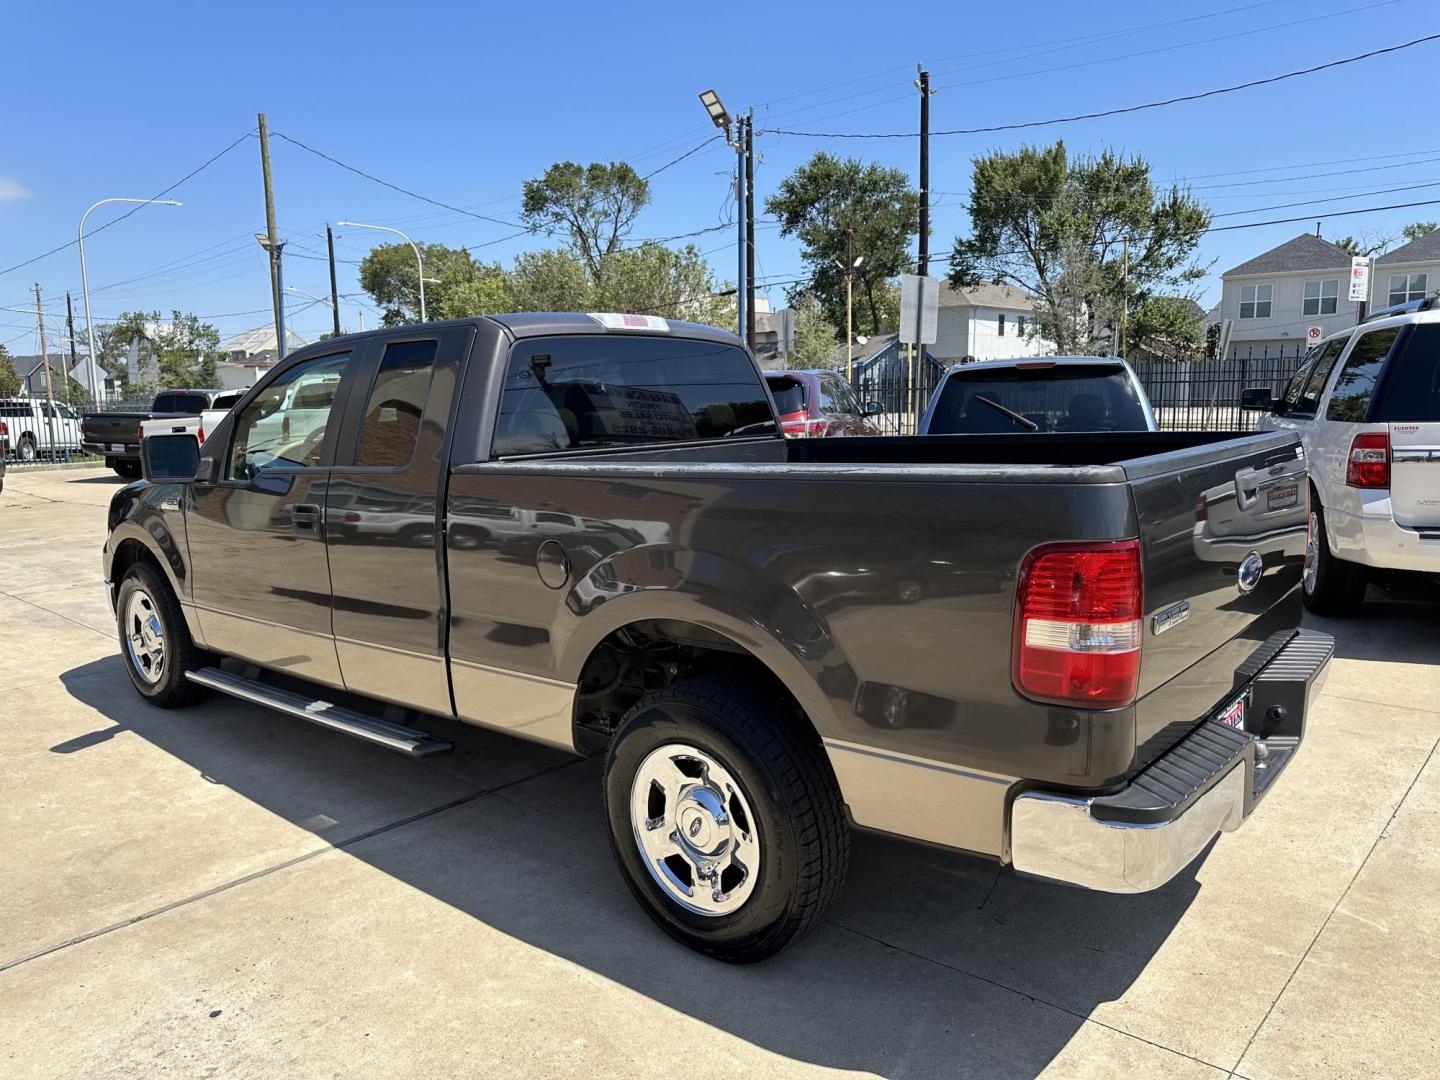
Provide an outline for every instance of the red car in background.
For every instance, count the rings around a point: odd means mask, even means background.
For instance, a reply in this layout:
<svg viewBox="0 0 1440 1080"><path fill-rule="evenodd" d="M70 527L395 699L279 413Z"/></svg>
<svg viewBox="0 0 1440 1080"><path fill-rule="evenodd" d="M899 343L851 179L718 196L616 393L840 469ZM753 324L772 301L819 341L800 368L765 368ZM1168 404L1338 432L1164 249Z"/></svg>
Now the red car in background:
<svg viewBox="0 0 1440 1080"><path fill-rule="evenodd" d="M872 417L881 411L881 404L874 402L862 403L850 383L837 372L823 369L764 372L785 436L792 437L870 436L884 433Z"/></svg>

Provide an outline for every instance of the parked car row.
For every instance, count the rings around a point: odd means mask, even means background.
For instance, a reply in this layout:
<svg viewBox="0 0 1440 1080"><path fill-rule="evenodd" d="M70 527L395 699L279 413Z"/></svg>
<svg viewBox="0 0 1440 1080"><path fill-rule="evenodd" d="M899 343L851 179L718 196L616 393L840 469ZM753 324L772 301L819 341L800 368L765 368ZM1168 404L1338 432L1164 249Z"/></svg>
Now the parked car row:
<svg viewBox="0 0 1440 1080"><path fill-rule="evenodd" d="M61 401L52 402L47 398L14 397L0 399L0 419L10 431L7 455L13 453L17 461L26 462L55 457L64 452L77 451L81 448L80 415L69 405Z"/></svg>
<svg viewBox="0 0 1440 1080"><path fill-rule="evenodd" d="M233 403L243 392L218 389L166 389L156 395L151 410L144 412L122 411L102 411L85 413L80 419L80 442L86 452L104 457L106 465L123 478L133 479L140 476L140 455L141 425L148 421L179 421L185 418L199 417L205 410L215 408L218 400L230 396Z"/></svg>

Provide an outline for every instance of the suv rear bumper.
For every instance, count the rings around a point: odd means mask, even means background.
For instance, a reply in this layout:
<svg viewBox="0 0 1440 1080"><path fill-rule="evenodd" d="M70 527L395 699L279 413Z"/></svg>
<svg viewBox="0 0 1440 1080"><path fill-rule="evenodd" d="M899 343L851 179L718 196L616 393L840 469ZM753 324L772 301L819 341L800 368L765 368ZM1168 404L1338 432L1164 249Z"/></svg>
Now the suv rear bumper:
<svg viewBox="0 0 1440 1080"><path fill-rule="evenodd" d="M1046 791L1024 791L1015 797L1011 811L1011 861L1018 873L1109 892L1138 893L1161 887L1197 857L1218 832L1238 829L1292 758L1304 736L1305 719L1327 673L1334 643L1329 635L1301 629L1271 638L1236 673L1236 692L1226 703L1248 694L1246 731L1209 719L1115 794L1088 798Z"/></svg>
<svg viewBox="0 0 1440 1080"><path fill-rule="evenodd" d="M1352 514L1338 509L1326 508L1326 525L1334 554L1339 558L1373 568L1440 573L1440 529L1408 527L1398 524L1391 515L1388 498L1383 504L1385 513Z"/></svg>

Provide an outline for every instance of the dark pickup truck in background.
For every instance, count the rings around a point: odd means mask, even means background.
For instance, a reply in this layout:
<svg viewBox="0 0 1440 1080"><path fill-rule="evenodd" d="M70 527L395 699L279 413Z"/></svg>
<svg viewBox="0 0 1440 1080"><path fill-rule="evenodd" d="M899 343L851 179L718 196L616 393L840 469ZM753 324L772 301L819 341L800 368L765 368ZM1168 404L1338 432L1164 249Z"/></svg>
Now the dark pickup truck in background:
<svg viewBox="0 0 1440 1080"><path fill-rule="evenodd" d="M450 750L426 719L450 717L581 754L605 753L605 814L615 857L632 892L666 932L711 956L739 962L768 956L815 924L844 879L851 824L980 854L1035 876L1121 893L1158 888L1250 813L1296 752L1332 651L1328 636L1298 629L1308 506L1304 461L1295 434L1130 432L786 440L761 372L733 335L645 316L511 315L397 328L328 340L286 357L199 445L188 435L144 439L146 480L116 492L103 557L126 667L141 696L170 708L214 689L417 756Z"/></svg>
<svg viewBox="0 0 1440 1080"><path fill-rule="evenodd" d="M102 411L86 413L81 417L81 441L84 452L104 457L106 466L125 478L140 477L140 428L145 421L195 416L212 407L219 397L238 394L234 391L215 389L168 389L156 394L151 411Z"/></svg>

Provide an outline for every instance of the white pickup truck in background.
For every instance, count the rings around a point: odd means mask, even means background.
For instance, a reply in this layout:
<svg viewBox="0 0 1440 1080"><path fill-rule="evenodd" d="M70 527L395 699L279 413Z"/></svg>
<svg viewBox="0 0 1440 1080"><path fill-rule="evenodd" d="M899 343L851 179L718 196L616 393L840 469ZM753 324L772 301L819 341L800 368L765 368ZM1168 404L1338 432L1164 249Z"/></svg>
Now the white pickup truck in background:
<svg viewBox="0 0 1440 1080"><path fill-rule="evenodd" d="M1243 407L1267 410L1261 430L1291 429L1302 436L1312 488L1310 542L1303 582L1307 607L1319 614L1353 614L1362 607L1366 587L1376 571L1417 571L1440 575L1440 298L1430 297L1374 313L1366 322L1326 338L1311 352L1276 401L1269 386L1244 390Z"/></svg>
<svg viewBox="0 0 1440 1080"><path fill-rule="evenodd" d="M244 396L249 388L224 392L215 396L211 407L194 416L183 416L145 421L141 423L139 434L141 439L151 435L166 434L193 434L202 446L207 433L215 430L219 423Z"/></svg>

